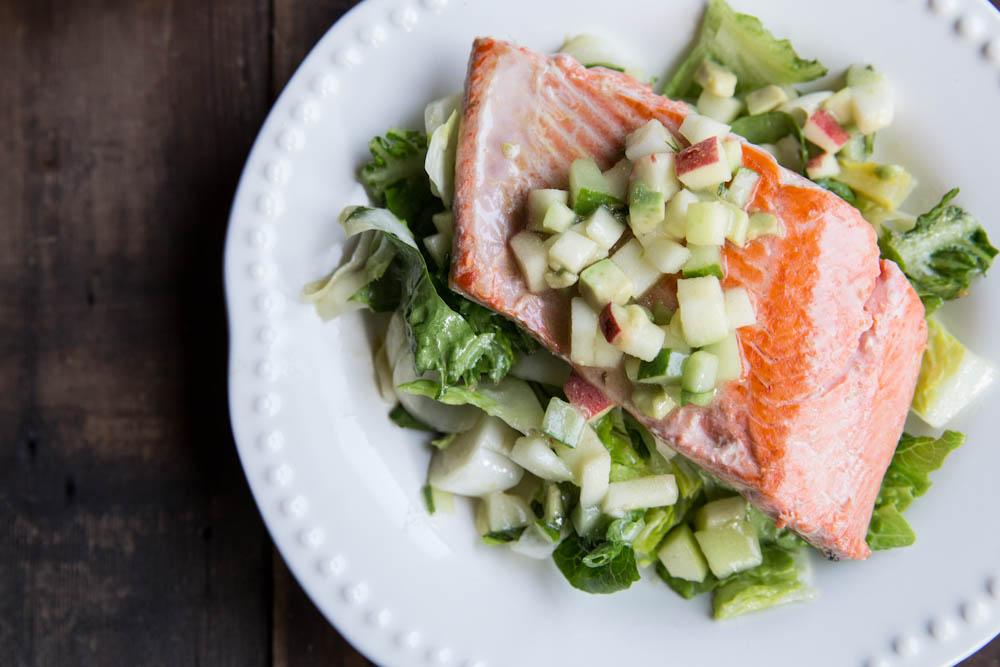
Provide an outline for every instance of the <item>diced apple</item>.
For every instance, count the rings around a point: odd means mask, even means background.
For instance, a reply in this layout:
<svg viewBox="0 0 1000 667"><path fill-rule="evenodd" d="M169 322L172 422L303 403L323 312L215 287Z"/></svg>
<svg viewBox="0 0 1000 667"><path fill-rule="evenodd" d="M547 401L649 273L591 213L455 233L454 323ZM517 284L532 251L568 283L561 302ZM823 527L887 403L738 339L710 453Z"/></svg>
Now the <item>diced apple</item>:
<svg viewBox="0 0 1000 667"><path fill-rule="evenodd" d="M735 93L738 80L736 74L721 65L706 59L700 65L695 73L694 80L704 89L719 97L732 97Z"/></svg>
<svg viewBox="0 0 1000 667"><path fill-rule="evenodd" d="M444 267L447 256L452 247L452 234L439 232L423 239L424 246L435 261L440 267Z"/></svg>
<svg viewBox="0 0 1000 667"><path fill-rule="evenodd" d="M749 115L755 115L767 112L773 110L784 103L788 101L788 94L780 87L772 84L753 91L747 94L745 99Z"/></svg>
<svg viewBox="0 0 1000 667"><path fill-rule="evenodd" d="M640 183L644 185L649 189L663 194L665 200L671 198L681 187L675 172L675 163L676 153L671 152L660 152L642 156L636 159L632 166L629 182L631 188Z"/></svg>
<svg viewBox="0 0 1000 667"><path fill-rule="evenodd" d="M554 481L571 481L573 477L572 473L563 461L553 452L546 439L539 435L522 436L516 440L511 451L510 458L524 469L545 480Z"/></svg>
<svg viewBox="0 0 1000 667"><path fill-rule="evenodd" d="M748 293L744 287L737 287L724 290L725 309L730 328L735 329L756 324L756 314Z"/></svg>
<svg viewBox="0 0 1000 667"><path fill-rule="evenodd" d="M712 137L716 137L723 138L729 134L730 130L730 126L703 115L692 113L686 116L679 129L680 133L693 145Z"/></svg>
<svg viewBox="0 0 1000 667"><path fill-rule="evenodd" d="M639 297L660 279L661 273L657 267L643 257L644 248L637 239L631 239L609 258L629 277L633 286L634 296Z"/></svg>
<svg viewBox="0 0 1000 667"><path fill-rule="evenodd" d="M532 232L525 230L512 237L510 241L510 246L529 291L537 294L547 289L545 275L548 270L548 263L547 252L543 242L537 235Z"/></svg>
<svg viewBox="0 0 1000 667"><path fill-rule="evenodd" d="M838 91L824 101L821 108L825 110L842 126L849 124L853 121L852 98L852 89L848 87Z"/></svg>
<svg viewBox="0 0 1000 667"><path fill-rule="evenodd" d="M725 238L729 225L730 213L724 204L719 201L701 201L690 204L688 208L686 234L686 239L689 244L722 246L725 242Z"/></svg>
<svg viewBox="0 0 1000 667"><path fill-rule="evenodd" d="M699 201L698 196L686 189L682 189L672 197L666 206L664 222L664 230L667 236L676 240L680 240L685 238L687 222L687 212L690 204Z"/></svg>
<svg viewBox="0 0 1000 667"><path fill-rule="evenodd" d="M795 97L790 96L790 99L779 107L779 110L790 114L800 125L804 124L805 120L822 105L824 101L833 95L832 91L818 91Z"/></svg>
<svg viewBox="0 0 1000 667"><path fill-rule="evenodd" d="M743 165L743 155L742 142L738 139L723 139L723 147L729 167L731 172L734 172Z"/></svg>
<svg viewBox="0 0 1000 667"><path fill-rule="evenodd" d="M535 231L550 234L560 234L569 228L576 220L576 215L574 211L565 204L557 200L550 203L539 224L532 224L529 228Z"/></svg>
<svg viewBox="0 0 1000 667"><path fill-rule="evenodd" d="M661 474L610 483L602 504L602 511L611 516L621 516L627 511L673 505L678 500L678 488L674 475L670 474Z"/></svg>
<svg viewBox="0 0 1000 667"><path fill-rule="evenodd" d="M673 389L669 390L663 385L638 384L632 387L631 400L637 409L643 414L652 419L659 420L665 418L679 403L670 393Z"/></svg>
<svg viewBox="0 0 1000 667"><path fill-rule="evenodd" d="M619 366L625 354L620 349L607 342L602 335L598 332L594 339L594 361L593 366L603 368L614 368Z"/></svg>
<svg viewBox="0 0 1000 667"><path fill-rule="evenodd" d="M580 275L580 293L594 309L599 310L609 303L625 304L632 296L633 287L629 278L618 266L608 259L604 259L586 268Z"/></svg>
<svg viewBox="0 0 1000 667"><path fill-rule="evenodd" d="M771 235L780 236L784 236L784 226L781 220L773 214L765 212L756 212L750 216L748 234L748 240L753 240L762 236Z"/></svg>
<svg viewBox="0 0 1000 667"><path fill-rule="evenodd" d="M589 422L602 416L612 409L616 404L601 391L582 377L574 370L569 376L563 386L563 391L570 403L574 405Z"/></svg>
<svg viewBox="0 0 1000 667"><path fill-rule="evenodd" d="M806 165L806 171L809 178L813 180L835 177L840 173L840 167L835 154L829 152L825 152L811 158Z"/></svg>
<svg viewBox="0 0 1000 667"><path fill-rule="evenodd" d="M628 160L634 161L643 156L658 153L674 152L677 147L677 142L671 134L662 124L659 120L653 119L625 137L626 148L625 153Z"/></svg>
<svg viewBox="0 0 1000 667"><path fill-rule="evenodd" d="M566 190L550 189L535 189L530 192L528 196L528 202L529 224L533 229L540 230L543 228L543 222L551 204L555 202L559 202L564 206L568 207L569 194Z"/></svg>
<svg viewBox="0 0 1000 667"><path fill-rule="evenodd" d="M663 194L649 188L643 182L635 182L630 186L629 205L629 224L635 234L641 236L653 233L663 220L665 212L665 198Z"/></svg>
<svg viewBox="0 0 1000 667"><path fill-rule="evenodd" d="M588 238L571 230L567 230L559 236L549 249L548 258L550 266L578 274L599 251L597 244Z"/></svg>
<svg viewBox="0 0 1000 667"><path fill-rule="evenodd" d="M734 205L728 202L724 203L729 213L729 221L725 238L738 247L743 247L746 243L749 226L749 216L743 208Z"/></svg>
<svg viewBox="0 0 1000 667"><path fill-rule="evenodd" d="M864 134L870 134L891 125L894 114L894 102L891 88L886 78L869 66L853 65L847 71L847 82L851 89L851 109L857 128Z"/></svg>
<svg viewBox="0 0 1000 667"><path fill-rule="evenodd" d="M664 273L678 273L690 257L690 251L684 246L671 239L664 237L659 237L649 242L644 249L644 258Z"/></svg>
<svg viewBox="0 0 1000 667"><path fill-rule="evenodd" d="M586 236L592 240L602 249L606 251L616 244L627 226L620 221L605 207L599 207L588 218L583 221L583 230Z"/></svg>
<svg viewBox="0 0 1000 667"><path fill-rule="evenodd" d="M437 232L442 234L453 235L454 229L454 215L452 211L448 211L446 210L432 215L432 222Z"/></svg>
<svg viewBox="0 0 1000 667"><path fill-rule="evenodd" d="M599 317L601 330L606 340L622 352L646 361L653 360L661 348L664 337L663 331L650 320L645 310L639 305L621 306L609 303L601 312Z"/></svg>
<svg viewBox="0 0 1000 667"><path fill-rule="evenodd" d="M624 201L627 197L628 179L631 172L631 162L628 158L623 158L614 165L603 173L604 178L611 194L620 200Z"/></svg>
<svg viewBox="0 0 1000 667"><path fill-rule="evenodd" d="M732 331L724 340L705 346L701 349L716 356L718 360L718 366L716 378L717 385L727 381L740 378L742 374L742 362L737 335Z"/></svg>
<svg viewBox="0 0 1000 667"><path fill-rule="evenodd" d="M738 207L743 208L749 203L760 180L760 176L756 171L743 167L738 167L732 180L727 189L725 196L726 200Z"/></svg>
<svg viewBox="0 0 1000 667"><path fill-rule="evenodd" d="M729 180L731 176L731 169L721 141L718 136L708 138L685 149L678 154L676 161L677 178L689 189L697 190L714 186Z"/></svg>
<svg viewBox="0 0 1000 667"><path fill-rule="evenodd" d="M584 507L590 507L598 505L606 495L610 483L611 461L610 456L599 453L584 459L581 464L579 477L580 485L580 491L579 506Z"/></svg>
<svg viewBox="0 0 1000 667"><path fill-rule="evenodd" d="M821 109L812 112L802 129L803 136L827 152L835 153L850 140L850 136L833 117L829 112Z"/></svg>
<svg viewBox="0 0 1000 667"><path fill-rule="evenodd" d="M739 114L743 106L742 102L737 97L724 97L713 94L707 90L703 90L697 101L696 106L699 113L714 119L722 123L731 123Z"/></svg>
<svg viewBox="0 0 1000 667"><path fill-rule="evenodd" d="M730 329L726 315L725 302L719 279L713 276L677 280L677 293L680 317L686 342L692 347L701 347L724 339L728 334Z"/></svg>
<svg viewBox="0 0 1000 667"><path fill-rule="evenodd" d="M594 366L594 340L599 334L599 319L597 314L587 303L583 298L578 297L571 299L571 316L570 327L571 337L570 360L574 363L583 366Z"/></svg>
<svg viewBox="0 0 1000 667"><path fill-rule="evenodd" d="M547 286L552 289L563 289L571 286L577 283L579 275L575 273L561 269L557 270L547 269L544 275L544 279Z"/></svg>

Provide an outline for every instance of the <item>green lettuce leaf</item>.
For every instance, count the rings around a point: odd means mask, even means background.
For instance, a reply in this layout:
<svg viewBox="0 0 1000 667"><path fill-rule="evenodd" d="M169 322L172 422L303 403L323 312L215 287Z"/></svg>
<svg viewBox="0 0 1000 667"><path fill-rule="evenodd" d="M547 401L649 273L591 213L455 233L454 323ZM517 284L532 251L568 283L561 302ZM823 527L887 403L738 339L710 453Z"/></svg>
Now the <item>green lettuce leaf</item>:
<svg viewBox="0 0 1000 667"><path fill-rule="evenodd" d="M879 241L882 256L896 262L906 275L923 302L928 315L944 302L965 295L974 275L985 275L998 251L990 243L986 233L975 218L961 208L948 203L960 192L957 188L946 193L940 202L928 212L918 216L915 226L906 232L889 231Z"/></svg>
<svg viewBox="0 0 1000 667"><path fill-rule="evenodd" d="M555 564L573 587L586 592L596 594L608 594L629 588L633 582L638 581L639 575L632 547L628 544L612 542L605 540L593 540L575 535L571 535L560 543L553 553Z"/></svg>
<svg viewBox="0 0 1000 667"><path fill-rule="evenodd" d="M397 425L401 427L416 430L432 432L436 430L415 417L411 414L401 405L397 405L389 412L389 418Z"/></svg>
<svg viewBox="0 0 1000 667"><path fill-rule="evenodd" d="M915 534L901 515L916 498L924 495L931 485L929 474L940 468L948 454L966 442L966 436L958 432L947 430L939 437L902 435L892 460L883 479L866 539L871 549L880 550L910 545L916 540Z"/></svg>
<svg viewBox="0 0 1000 667"><path fill-rule="evenodd" d="M713 600L714 618L723 619L788 602L810 599L815 596L815 591L805 582L803 569L792 552L773 545L762 546L763 562L759 566L726 578L715 589Z"/></svg>
<svg viewBox="0 0 1000 667"><path fill-rule="evenodd" d="M435 232L429 217L442 209L442 203L432 192L425 165L429 139L424 132L399 128L390 128L384 137L375 137L368 143L373 159L362 168L360 178L372 199L378 206L384 206L400 219L405 220L416 235L422 237Z"/></svg>
<svg viewBox="0 0 1000 667"><path fill-rule="evenodd" d="M787 40L776 39L756 17L735 12L724 0L710 0L695 46L671 77L662 94L675 99L695 99L701 89L694 81L695 73L704 59L709 58L721 64L738 76L738 92L753 90L769 84L785 85L813 80L826 74L826 68L816 60L801 60Z"/></svg>
<svg viewBox="0 0 1000 667"><path fill-rule="evenodd" d="M474 405L492 416L499 418L515 429L526 434L541 427L544 412L533 390L527 382L513 377L506 377L497 384L481 383L474 388L460 385L447 387L441 387L439 383L431 380L419 380L398 386L401 391L434 399L449 405Z"/></svg>

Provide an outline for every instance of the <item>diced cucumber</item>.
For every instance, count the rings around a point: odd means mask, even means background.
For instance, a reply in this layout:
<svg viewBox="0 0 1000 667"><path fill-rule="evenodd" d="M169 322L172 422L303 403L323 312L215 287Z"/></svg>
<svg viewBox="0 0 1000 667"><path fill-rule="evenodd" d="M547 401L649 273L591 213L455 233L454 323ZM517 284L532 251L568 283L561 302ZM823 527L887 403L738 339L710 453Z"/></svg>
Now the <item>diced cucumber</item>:
<svg viewBox="0 0 1000 667"><path fill-rule="evenodd" d="M547 286L552 289L561 289L575 285L578 279L578 274L564 270L554 270L548 269L544 275L544 280Z"/></svg>
<svg viewBox="0 0 1000 667"><path fill-rule="evenodd" d="M654 324L647 313L641 306L634 304L624 307L610 302L600 313L599 320L601 331L608 342L626 354L645 360L652 360L661 348L665 335L661 328Z"/></svg>
<svg viewBox="0 0 1000 667"><path fill-rule="evenodd" d="M751 215L749 220L748 239L752 240L767 235L784 236L784 226L781 220L771 213L763 212L758 212Z"/></svg>
<svg viewBox="0 0 1000 667"><path fill-rule="evenodd" d="M574 475L574 484L580 485L582 477L582 467L584 463L595 457L607 457L610 467L610 455L592 427L588 426L583 431L579 443L576 448L571 448L559 442L555 442L552 447L557 456L564 461Z"/></svg>
<svg viewBox="0 0 1000 667"><path fill-rule="evenodd" d="M631 161L627 158L622 158L613 166L602 173L611 194L618 199L623 201L627 198L628 190L628 184L632 166Z"/></svg>
<svg viewBox="0 0 1000 667"><path fill-rule="evenodd" d="M479 529L486 528L482 534L487 541L492 543L513 541L514 537L506 537L518 529L528 525L533 513L527 503L521 498L517 496L500 492L488 493L481 498L477 511L477 522ZM494 536L491 541L489 536Z"/></svg>
<svg viewBox="0 0 1000 667"><path fill-rule="evenodd" d="M643 156L658 153L672 152L677 150L677 142L671 134L662 124L659 120L653 119L625 137L626 158L634 161Z"/></svg>
<svg viewBox="0 0 1000 667"><path fill-rule="evenodd" d="M574 529L578 535L586 537L599 525L603 515L599 506L584 506L581 502L573 510L571 514L571 519Z"/></svg>
<svg viewBox="0 0 1000 667"><path fill-rule="evenodd" d="M722 246L725 242L726 234L729 228L730 212L722 202L716 201L700 201L689 204L687 212L687 222L685 236L688 244L707 246Z"/></svg>
<svg viewBox="0 0 1000 667"><path fill-rule="evenodd" d="M621 362L624 355L623 351L607 342L599 330L594 337L594 367L609 368L617 367Z"/></svg>
<svg viewBox="0 0 1000 667"><path fill-rule="evenodd" d="M718 358L718 367L716 381L717 386L726 381L740 378L742 374L742 363L738 340L735 332L731 332L724 340L704 346L703 350L713 354Z"/></svg>
<svg viewBox="0 0 1000 667"><path fill-rule="evenodd" d="M732 97L735 93L737 82L737 76L730 70L711 60L705 59L699 66L694 75L694 81L704 89L719 97Z"/></svg>
<svg viewBox="0 0 1000 667"><path fill-rule="evenodd" d="M806 165L806 173L809 178L813 180L817 180L827 178L833 178L839 175L840 171L840 165L834 153L826 152L811 158Z"/></svg>
<svg viewBox="0 0 1000 667"><path fill-rule="evenodd" d="M675 312L671 317L668 325L660 327L665 333L663 347L671 349L681 353L687 354L691 351L683 336L683 330L680 318L679 313Z"/></svg>
<svg viewBox="0 0 1000 667"><path fill-rule="evenodd" d="M728 524L733 521L740 521L747 520L748 505L744 497L736 495L707 503L697 510L694 516L694 525L696 530L700 531Z"/></svg>
<svg viewBox="0 0 1000 667"><path fill-rule="evenodd" d="M714 94L705 89L700 95L696 104L697 111L701 114L723 123L731 123L740 113L743 107L743 103L738 98L732 97L722 97Z"/></svg>
<svg viewBox="0 0 1000 667"><path fill-rule="evenodd" d="M580 467L580 495L579 504L584 507L598 506L604 498L608 490L610 481L611 461L610 456L596 455L585 458Z"/></svg>
<svg viewBox="0 0 1000 667"><path fill-rule="evenodd" d="M668 390L661 385L654 385L638 384L633 387L631 399L636 408L645 415L656 420L663 419L677 406L677 402Z"/></svg>
<svg viewBox="0 0 1000 667"><path fill-rule="evenodd" d="M610 483L602 504L602 510L605 514L615 517L620 517L627 511L673 505L678 499L678 487L673 474L661 474Z"/></svg>
<svg viewBox="0 0 1000 667"><path fill-rule="evenodd" d="M690 258L691 252L686 247L675 241L665 237L658 237L648 242L644 249L644 258L664 273L678 273Z"/></svg>
<svg viewBox="0 0 1000 667"><path fill-rule="evenodd" d="M719 279L714 276L705 276L694 278L677 280L677 294L682 324L686 342L692 347L701 347L724 339L730 332L725 310L725 303Z"/></svg>
<svg viewBox="0 0 1000 667"><path fill-rule="evenodd" d="M755 115L764 113L773 110L788 101L788 96L783 88L772 84L746 94L745 100L747 107L748 115Z"/></svg>
<svg viewBox="0 0 1000 667"><path fill-rule="evenodd" d="M541 479L552 481L572 481L573 477L572 473L563 461L556 456L545 438L537 435L523 436L514 442L510 457L516 463Z"/></svg>
<svg viewBox="0 0 1000 667"><path fill-rule="evenodd" d="M694 536L704 555L713 574L721 579L761 564L762 556L757 536L752 525L746 521L733 521L727 524L695 532Z"/></svg>
<svg viewBox="0 0 1000 667"><path fill-rule="evenodd" d="M688 209L691 204L699 201L698 196L686 189L681 189L671 198L665 209L664 228L667 235L672 238L678 240L684 239L686 234Z"/></svg>
<svg viewBox="0 0 1000 667"><path fill-rule="evenodd" d="M631 239L615 252L610 258L632 281L635 297L640 296L656 283L662 274L657 267L643 257L644 250L640 242L636 239Z"/></svg>
<svg viewBox="0 0 1000 667"><path fill-rule="evenodd" d="M671 577L698 582L703 581L708 573L708 564L697 543L691 530L685 523L671 530L664 540L657 556Z"/></svg>
<svg viewBox="0 0 1000 667"><path fill-rule="evenodd" d="M572 230L568 230L559 236L555 242L550 246L548 253L549 264L552 268L561 269L578 274L588 265L593 257L600 252L596 243L590 239Z"/></svg>
<svg viewBox="0 0 1000 667"><path fill-rule="evenodd" d="M748 293L745 288L740 287L724 290L724 297L726 313L729 324L732 329L737 329L746 326L752 325L756 323L756 314Z"/></svg>
<svg viewBox="0 0 1000 667"><path fill-rule="evenodd" d="M464 496L480 496L490 492L506 490L516 485L522 479L523 469L507 457L520 434L498 419L484 414L470 430L459 433L446 449L434 451L428 471L428 483L435 488Z"/></svg>
<svg viewBox="0 0 1000 667"><path fill-rule="evenodd" d="M690 256L682 268L684 278L697 278L707 276L712 276L719 279L723 278L721 247L717 245L687 245Z"/></svg>
<svg viewBox="0 0 1000 667"><path fill-rule="evenodd" d="M528 195L529 228L539 231L543 230L544 221L552 204L559 203L568 208L569 194L566 190L552 189L534 189ZM563 229L573 222L570 220Z"/></svg>
<svg viewBox="0 0 1000 667"><path fill-rule="evenodd" d="M647 187L643 182L633 182L630 187L629 200L629 224L637 236L650 233L663 221L665 212L665 199L663 194Z"/></svg>
<svg viewBox="0 0 1000 667"><path fill-rule="evenodd" d="M681 383L682 389L690 393L701 393L709 391L715 387L718 368L718 357L711 353L703 350L697 350L687 357L683 364Z"/></svg>
<svg viewBox="0 0 1000 667"><path fill-rule="evenodd" d="M693 145L698 143L706 139L714 137L724 138L729 134L731 127L726 124L696 113L692 113L687 115L679 129L680 133Z"/></svg>
<svg viewBox="0 0 1000 667"><path fill-rule="evenodd" d="M705 407L713 402L715 396L716 389L711 390L706 392L696 393L681 390L680 395L680 406L691 404Z"/></svg>
<svg viewBox="0 0 1000 667"><path fill-rule="evenodd" d="M840 150L837 154L840 157L858 162L865 162L870 158L874 147L874 139L875 135L865 135L855 129L845 128L851 134L851 138Z"/></svg>
<svg viewBox="0 0 1000 667"><path fill-rule="evenodd" d="M528 525L517 540L510 543L510 549L520 555L539 560L543 560L550 557L558 544L559 540L552 541L545 530L536 522Z"/></svg>
<svg viewBox="0 0 1000 667"><path fill-rule="evenodd" d="M729 185L725 196L727 201L736 206L742 208L746 206L752 198L756 187L760 180L760 175L754 170L741 166L737 168L732 181Z"/></svg>
<svg viewBox="0 0 1000 667"><path fill-rule="evenodd" d="M624 304L632 297L633 287L631 282L622 270L609 259L604 259L586 268L580 275L579 288L581 294L595 310L599 310L609 303Z"/></svg>
<svg viewBox="0 0 1000 667"><path fill-rule="evenodd" d="M613 208L621 207L622 203L606 180L594 161L589 158L582 158L572 161L569 172L570 194L570 206L581 216L589 215L600 206L604 205Z"/></svg>
<svg viewBox="0 0 1000 667"><path fill-rule="evenodd" d="M564 203L560 201L552 201L542 216L537 224L533 223L530 229L540 232L550 234L559 234L570 228L576 221L576 213Z"/></svg>
<svg viewBox="0 0 1000 667"><path fill-rule="evenodd" d="M725 139L722 143L730 170L734 172L743 165L743 155L742 142L738 139Z"/></svg>
<svg viewBox="0 0 1000 667"><path fill-rule="evenodd" d="M738 247L742 247L746 244L749 227L749 215L742 209L728 202L724 202L730 214L728 227L725 238Z"/></svg>
<svg viewBox="0 0 1000 667"><path fill-rule="evenodd" d="M439 267L446 267L447 257L451 250L452 244L452 234L437 233L423 239L424 245L427 250Z"/></svg>
<svg viewBox="0 0 1000 667"><path fill-rule="evenodd" d="M544 415L541 428L542 433L570 447L576 447L586 424L586 419L574 406L554 396L549 402Z"/></svg>
<svg viewBox="0 0 1000 667"><path fill-rule="evenodd" d="M548 270L548 254L543 242L537 235L529 231L525 230L512 237L510 241L510 246L529 291L534 293L538 293L546 290L548 286L545 280L545 275Z"/></svg>
<svg viewBox="0 0 1000 667"><path fill-rule="evenodd" d="M688 353L668 348L663 348L652 361L641 361L637 373L636 381L647 384L660 384L679 381L682 376L685 362L688 357Z"/></svg>
<svg viewBox="0 0 1000 667"><path fill-rule="evenodd" d="M619 240L625 229L625 224L618 220L607 208L602 206L595 210L583 223L583 230L586 236L595 242L602 250L608 250Z"/></svg>

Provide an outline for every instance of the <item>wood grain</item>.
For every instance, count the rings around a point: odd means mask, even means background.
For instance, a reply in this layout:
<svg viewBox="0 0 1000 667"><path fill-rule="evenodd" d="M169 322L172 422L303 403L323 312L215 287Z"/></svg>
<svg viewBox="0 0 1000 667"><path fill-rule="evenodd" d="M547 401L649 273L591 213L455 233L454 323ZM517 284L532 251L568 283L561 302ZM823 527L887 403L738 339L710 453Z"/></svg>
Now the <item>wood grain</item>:
<svg viewBox="0 0 1000 667"><path fill-rule="evenodd" d="M226 418L226 321L220 280L222 245L231 198L247 152L274 98L316 41L353 3L347 0L9 0L0 3L0 298L0 578L0 665L251 665L360 667L371 664L348 644L312 605L271 545L240 470ZM968 667L1000 667L1000 640L964 663Z"/></svg>

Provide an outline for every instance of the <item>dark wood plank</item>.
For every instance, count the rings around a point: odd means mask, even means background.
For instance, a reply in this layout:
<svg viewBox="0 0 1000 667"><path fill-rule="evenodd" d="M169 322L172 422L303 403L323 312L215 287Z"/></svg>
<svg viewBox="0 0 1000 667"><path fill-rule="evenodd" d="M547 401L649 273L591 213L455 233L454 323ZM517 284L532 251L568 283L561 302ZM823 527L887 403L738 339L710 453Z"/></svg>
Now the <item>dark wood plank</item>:
<svg viewBox="0 0 1000 667"><path fill-rule="evenodd" d="M271 549L236 460L226 417L226 338L220 277L222 242L231 196L246 153L269 104L267 0L219 0L210 3L103 0L50 1L0 2L0 141L2 233L0 248L0 390L5 398L0 409L0 563L0 663L7 665L264 665L269 659Z"/></svg>

